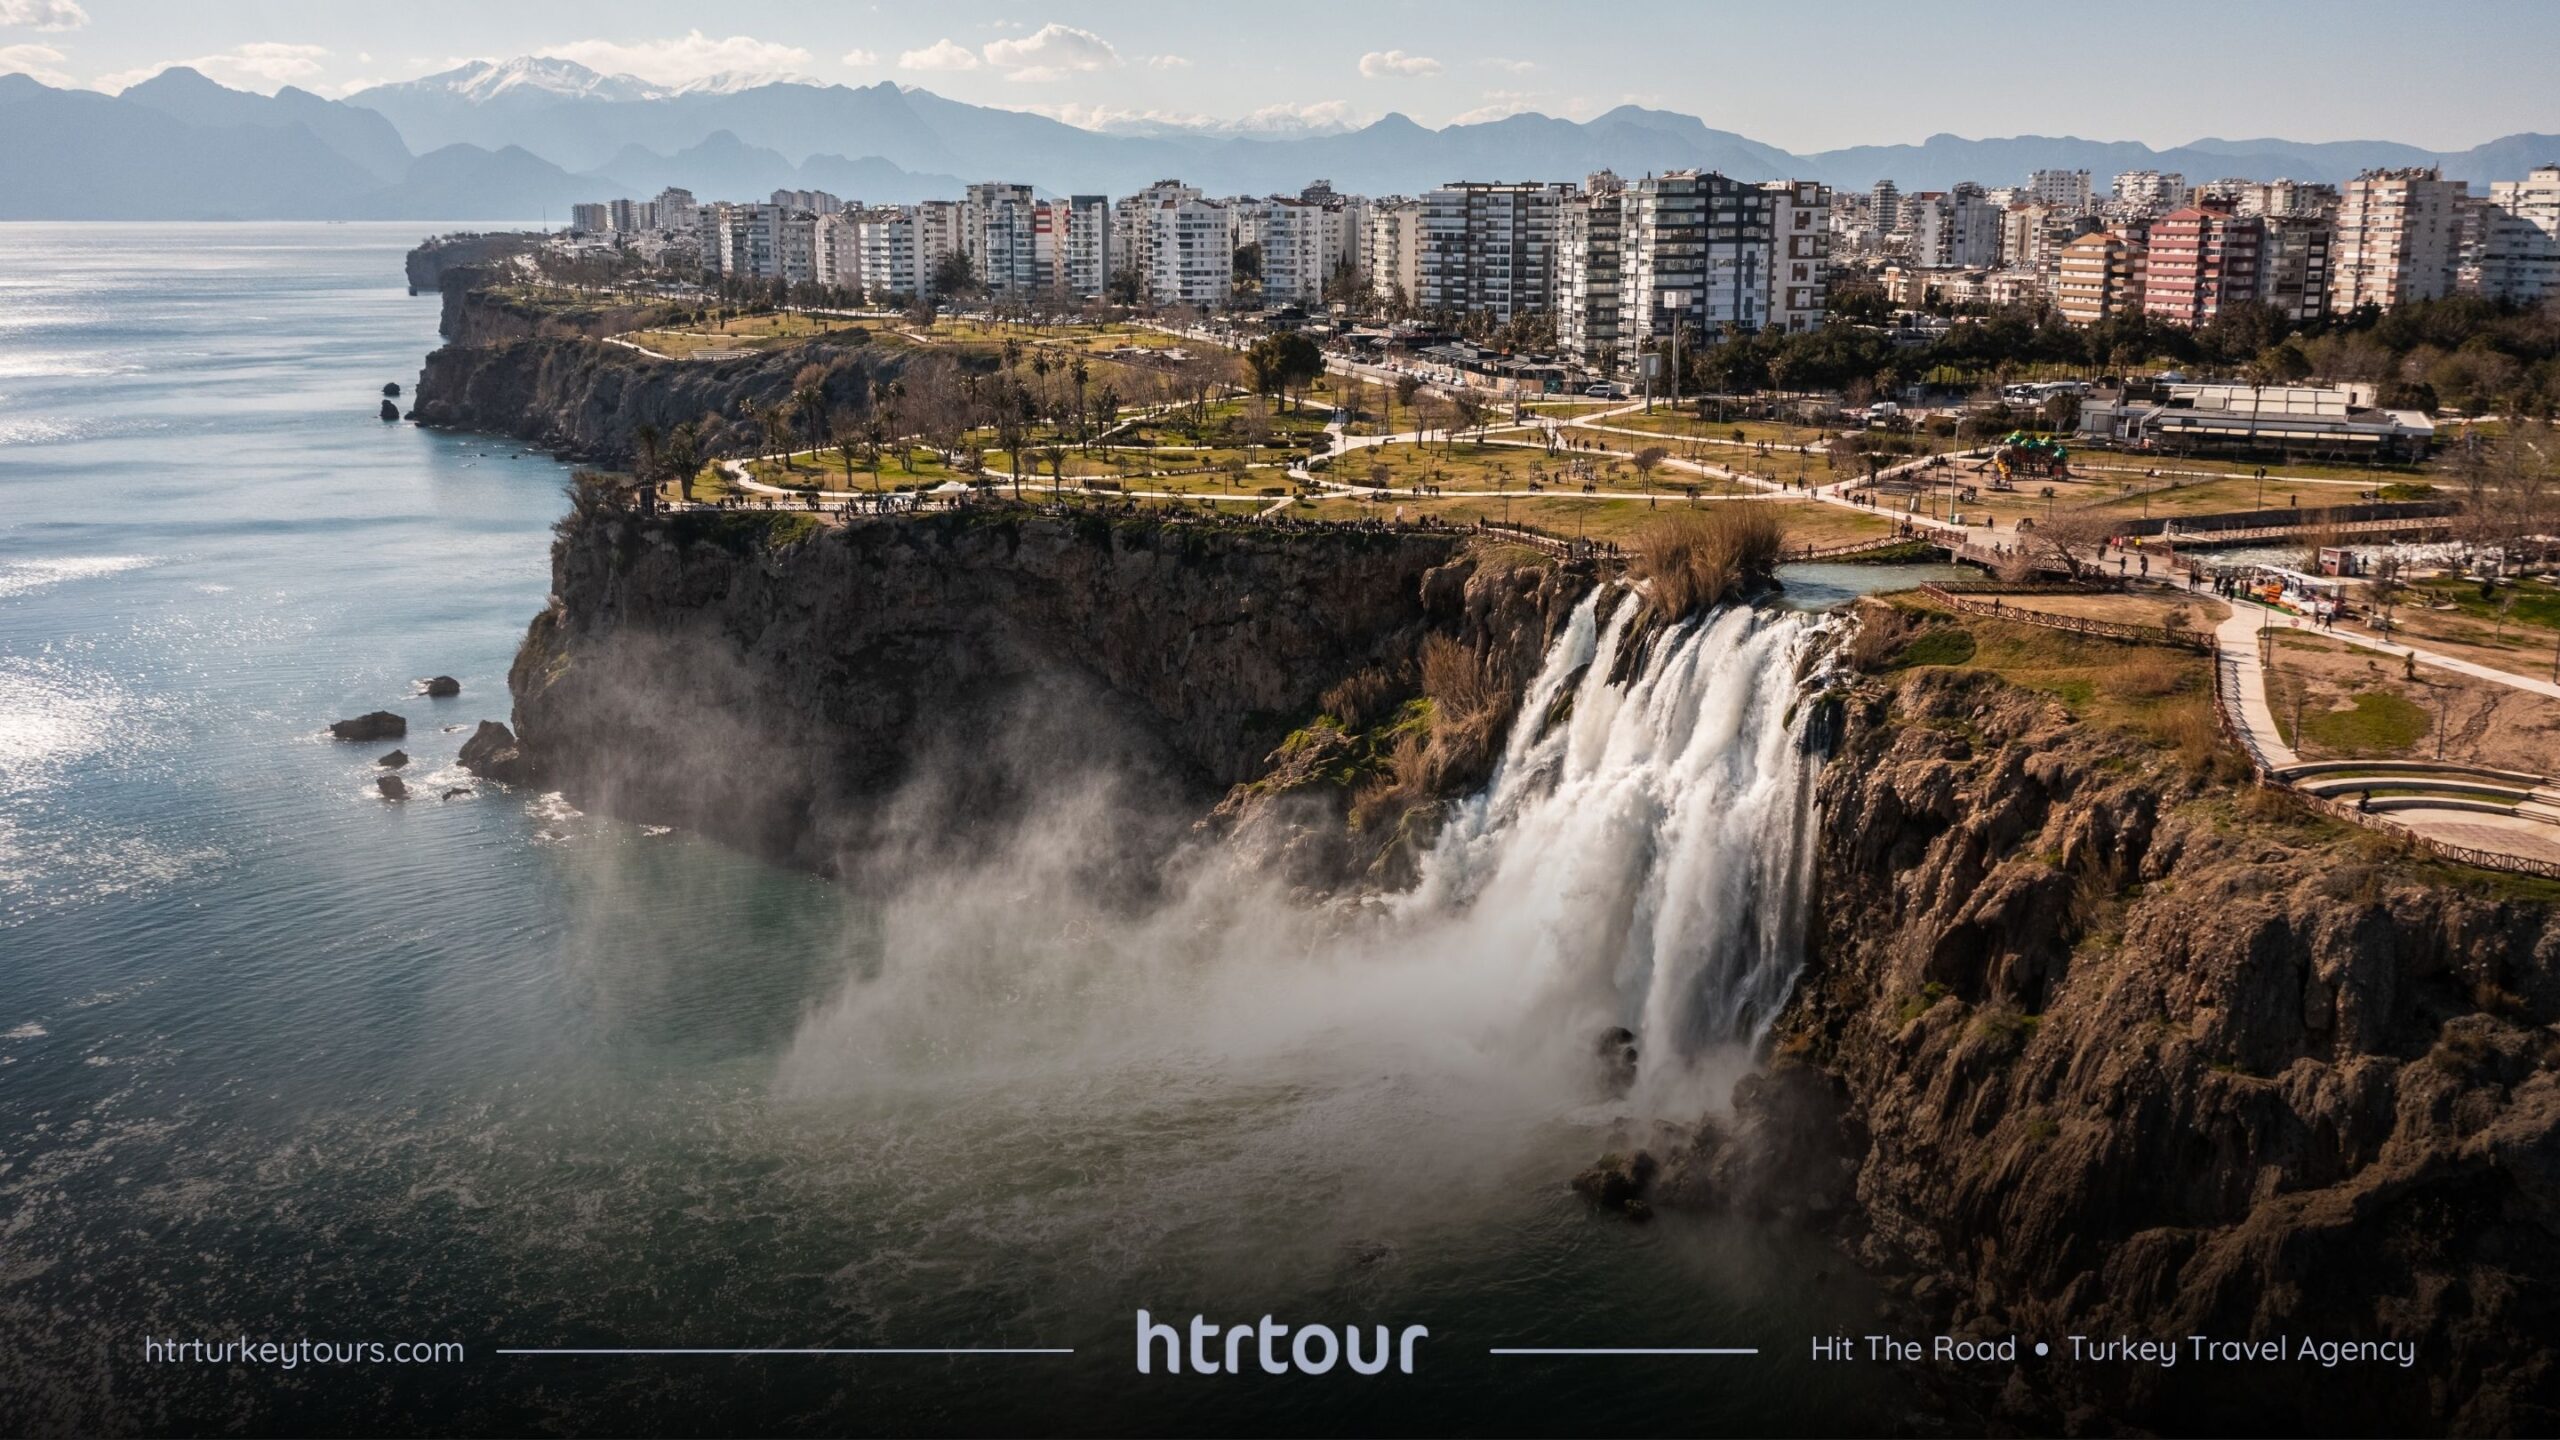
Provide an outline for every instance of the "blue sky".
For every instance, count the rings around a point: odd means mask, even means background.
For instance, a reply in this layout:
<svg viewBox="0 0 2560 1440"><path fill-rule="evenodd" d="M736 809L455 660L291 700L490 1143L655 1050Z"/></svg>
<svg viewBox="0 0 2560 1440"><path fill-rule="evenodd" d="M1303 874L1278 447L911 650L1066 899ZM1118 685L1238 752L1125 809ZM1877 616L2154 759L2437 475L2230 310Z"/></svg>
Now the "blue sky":
<svg viewBox="0 0 2560 1440"><path fill-rule="evenodd" d="M2453 149L2519 130L2560 131L2560 4L2544 0L2240 0L2083 3L2079 0L1834 0L1827 4L1473 0L1299 0L1281 6L1096 0L1081 2L840 4L675 0L560 5L533 0L0 0L0 69L112 91L172 63L190 63L228 84L269 91L289 82L331 96L480 59L543 53L670 84L721 71L785 74L834 83L897 81L977 103L1032 109L1084 124L1238 122L1261 129L1362 123L1394 110L1432 126L1529 109L1581 119L1627 101L1675 110L1797 151L1958 135L2059 134L2171 144L2202 137L2378 138Z"/></svg>

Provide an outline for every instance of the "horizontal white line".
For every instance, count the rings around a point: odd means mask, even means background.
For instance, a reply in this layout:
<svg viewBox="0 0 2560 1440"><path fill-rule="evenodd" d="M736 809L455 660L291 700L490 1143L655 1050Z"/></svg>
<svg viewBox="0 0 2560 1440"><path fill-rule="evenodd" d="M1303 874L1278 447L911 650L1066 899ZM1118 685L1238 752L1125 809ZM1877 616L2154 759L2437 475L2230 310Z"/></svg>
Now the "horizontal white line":
<svg viewBox="0 0 2560 1440"><path fill-rule="evenodd" d="M1760 1352L1755 1348L1590 1347L1576 1348L1494 1348L1487 1353L1499 1356L1753 1356Z"/></svg>
<svg viewBox="0 0 2560 1440"><path fill-rule="evenodd" d="M493 1352L501 1355L622 1356L871 1355L1044 1355L1076 1353L1072 1348L980 1348L976 1347L916 1348L606 1348L500 1349Z"/></svg>

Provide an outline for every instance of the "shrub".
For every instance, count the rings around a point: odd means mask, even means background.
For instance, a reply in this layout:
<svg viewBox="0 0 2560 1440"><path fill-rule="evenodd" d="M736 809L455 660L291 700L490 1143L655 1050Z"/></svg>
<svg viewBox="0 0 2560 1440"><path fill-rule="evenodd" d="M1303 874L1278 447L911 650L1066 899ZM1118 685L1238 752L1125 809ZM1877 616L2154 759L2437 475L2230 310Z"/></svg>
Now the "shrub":
<svg viewBox="0 0 2560 1440"><path fill-rule="evenodd" d="M1765 506L1735 502L1700 512L1679 512L1649 522L1630 542L1630 575L1645 587L1649 607L1663 619L1677 619L1738 597L1771 579L1783 548L1782 529L1774 514Z"/></svg>

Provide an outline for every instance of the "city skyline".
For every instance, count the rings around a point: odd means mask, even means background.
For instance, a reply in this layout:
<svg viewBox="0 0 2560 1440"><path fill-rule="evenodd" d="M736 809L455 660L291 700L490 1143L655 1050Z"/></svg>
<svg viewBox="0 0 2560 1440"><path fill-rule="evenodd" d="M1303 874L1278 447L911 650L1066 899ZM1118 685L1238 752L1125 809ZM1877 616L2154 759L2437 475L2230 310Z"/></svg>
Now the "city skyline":
<svg viewBox="0 0 2560 1440"><path fill-rule="evenodd" d="M706 30L696 10L659 0L617 6L609 24L469 0L415 16L289 0L244 12L155 0L0 0L0 72L113 93L174 65L192 66L225 85L271 93L287 84L333 98L487 61L544 55L664 87L786 79L856 86L889 82L1109 132L1302 135L1354 128L1397 113L1434 128L1530 112L1583 121L1625 104L1672 110L1791 149L1916 142L1939 132L1975 137L2052 133L2169 146L2204 138L2387 139L2448 149L2560 124L2544 87L2511 60L2560 42L2560 9L2494 0L2437 12L2425 40L2432 61L2465 76L2377 127L2369 100L2411 85L2404 45L2376 43L2413 25L2405 8L2356 0L2315 13L2175 4L2154 10L2147 24L2207 23L2235 66L2144 67L2055 45L2049 59L2002 50L2003 28L2021 23L2013 6L1832 6L1819 13L1641 3L1612 7L1608 26L1555 7L1423 3L1367 8L1315 0L1289 28L1237 27L1212 10L1092 2L841 11L799 4L739 4ZM2036 11L2037 35L2066 35L2077 16L2098 23L2101 7L2061 4ZM1878 36L1890 36L1880 82L1838 78ZM1646 56L1696 55L1696 64L1626 63L1629 28L1658 37ZM2247 65L2249 55L2282 55L2283 64Z"/></svg>

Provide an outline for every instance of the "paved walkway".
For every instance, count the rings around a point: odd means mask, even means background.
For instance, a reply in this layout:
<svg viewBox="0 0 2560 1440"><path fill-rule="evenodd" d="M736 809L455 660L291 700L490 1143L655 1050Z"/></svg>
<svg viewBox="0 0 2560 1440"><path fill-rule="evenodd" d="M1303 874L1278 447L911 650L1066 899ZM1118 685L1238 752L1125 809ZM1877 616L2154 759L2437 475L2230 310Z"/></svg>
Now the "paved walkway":
<svg viewBox="0 0 2560 1440"><path fill-rule="evenodd" d="M2279 768L2300 762L2298 754L2282 740L2268 696L2265 671L2259 659L2259 632L2276 613L2252 600L2234 600L2231 614L2216 627L2217 664L2222 665L2226 685L2236 700L2233 717L2265 767Z"/></svg>

